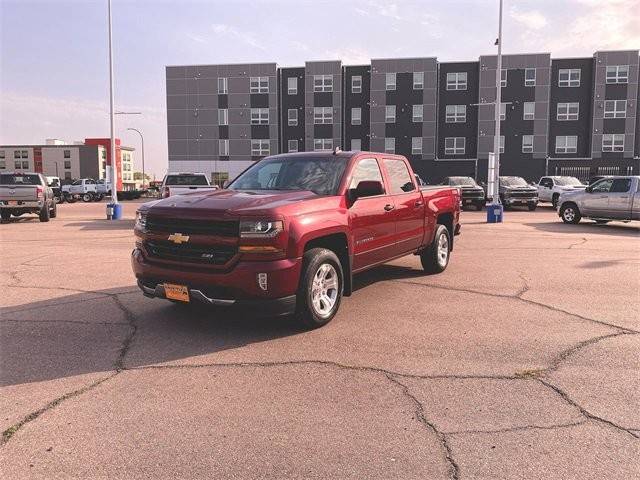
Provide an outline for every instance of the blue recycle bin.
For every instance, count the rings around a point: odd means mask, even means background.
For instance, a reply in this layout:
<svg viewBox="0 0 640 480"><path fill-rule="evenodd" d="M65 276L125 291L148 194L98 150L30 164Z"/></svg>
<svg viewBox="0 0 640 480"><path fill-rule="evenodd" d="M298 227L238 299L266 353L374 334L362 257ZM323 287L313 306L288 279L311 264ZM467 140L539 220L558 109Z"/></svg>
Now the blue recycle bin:
<svg viewBox="0 0 640 480"><path fill-rule="evenodd" d="M487 206L487 223L503 223L503 217L504 209L502 204L491 204Z"/></svg>
<svg viewBox="0 0 640 480"><path fill-rule="evenodd" d="M120 204L109 203L108 205L107 203L107 219L110 220L118 220L122 218L122 205Z"/></svg>

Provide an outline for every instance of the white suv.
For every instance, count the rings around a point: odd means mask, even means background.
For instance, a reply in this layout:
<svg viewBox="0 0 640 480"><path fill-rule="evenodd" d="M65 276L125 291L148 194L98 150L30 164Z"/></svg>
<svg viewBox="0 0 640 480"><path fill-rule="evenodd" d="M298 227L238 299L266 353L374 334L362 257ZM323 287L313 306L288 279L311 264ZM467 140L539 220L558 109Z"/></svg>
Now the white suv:
<svg viewBox="0 0 640 480"><path fill-rule="evenodd" d="M537 185L538 195L540 202L551 202L554 208L557 208L559 198L561 194L578 190L583 190L587 187L580 180L575 177L567 176L545 176L540 179Z"/></svg>

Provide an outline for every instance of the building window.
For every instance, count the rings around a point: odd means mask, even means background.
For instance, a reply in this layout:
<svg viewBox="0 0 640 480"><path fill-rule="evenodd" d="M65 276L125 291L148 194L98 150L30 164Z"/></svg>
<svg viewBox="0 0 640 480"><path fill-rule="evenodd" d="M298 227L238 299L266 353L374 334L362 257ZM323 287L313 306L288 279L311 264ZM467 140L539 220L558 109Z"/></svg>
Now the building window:
<svg viewBox="0 0 640 480"><path fill-rule="evenodd" d="M227 139L220 139L219 142L219 156L229 156L229 140Z"/></svg>
<svg viewBox="0 0 640 480"><path fill-rule="evenodd" d="M579 103L557 103L557 121L571 121L578 120L579 116Z"/></svg>
<svg viewBox="0 0 640 480"><path fill-rule="evenodd" d="M535 114L535 102L524 102L523 107L523 120L534 120Z"/></svg>
<svg viewBox="0 0 640 480"><path fill-rule="evenodd" d="M606 83L609 84L624 83L628 83L629 67L628 65L619 65L615 66L606 66Z"/></svg>
<svg viewBox="0 0 640 480"><path fill-rule="evenodd" d="M0 160L0 169L6 169L6 165L5 160Z"/></svg>
<svg viewBox="0 0 640 480"><path fill-rule="evenodd" d="M228 125L228 109L219 109L218 112L218 124L221 125Z"/></svg>
<svg viewBox="0 0 640 480"><path fill-rule="evenodd" d="M500 120L505 120L506 118L506 103L501 103L500 106Z"/></svg>
<svg viewBox="0 0 640 480"><path fill-rule="evenodd" d="M14 161L14 165L16 170L20 170L22 167L22 163L19 159L18 161Z"/></svg>
<svg viewBox="0 0 640 480"><path fill-rule="evenodd" d="M505 87L507 86L507 82L508 70L506 69L501 69L501 79L500 83L501 87Z"/></svg>
<svg viewBox="0 0 640 480"><path fill-rule="evenodd" d="M354 125L361 125L361 108L352 108L351 111L351 124Z"/></svg>
<svg viewBox="0 0 640 480"><path fill-rule="evenodd" d="M351 92L354 93L361 93L362 91L362 76L353 76L351 80Z"/></svg>
<svg viewBox="0 0 640 480"><path fill-rule="evenodd" d="M70 152L70 150L64 150L63 153L63 157L65 158L69 158L71 157Z"/></svg>
<svg viewBox="0 0 640 480"><path fill-rule="evenodd" d="M269 140L265 139L251 139L251 156L262 156L269 155L270 149Z"/></svg>
<svg viewBox="0 0 640 480"><path fill-rule="evenodd" d="M394 105L388 105L386 106L385 107L385 123L395 123L396 119L396 106Z"/></svg>
<svg viewBox="0 0 640 480"><path fill-rule="evenodd" d="M422 145L423 141L422 137L412 137L412 154L415 155L421 155L422 153Z"/></svg>
<svg viewBox="0 0 640 480"><path fill-rule="evenodd" d="M29 169L29 162L27 161L22 161L22 169L27 170Z"/></svg>
<svg viewBox="0 0 640 480"><path fill-rule="evenodd" d="M423 122L423 118L424 106L422 105L413 105L412 110L412 121L415 122Z"/></svg>
<svg viewBox="0 0 640 480"><path fill-rule="evenodd" d="M525 71L525 86L530 87L535 86L536 84L536 69L534 68L526 68Z"/></svg>
<svg viewBox="0 0 640 480"><path fill-rule="evenodd" d="M606 100L604 104L604 118L626 118L626 112L627 100Z"/></svg>
<svg viewBox="0 0 640 480"><path fill-rule="evenodd" d="M505 149L505 136L503 135L501 135L499 141L499 153L504 153Z"/></svg>
<svg viewBox="0 0 640 480"><path fill-rule="evenodd" d="M268 93L269 89L269 77L250 77L250 93Z"/></svg>
<svg viewBox="0 0 640 480"><path fill-rule="evenodd" d="M314 75L314 92L333 92L333 75Z"/></svg>
<svg viewBox="0 0 640 480"><path fill-rule="evenodd" d="M298 124L298 110L296 109L288 109L288 126L297 126Z"/></svg>
<svg viewBox="0 0 640 480"><path fill-rule="evenodd" d="M19 150L15 150L14 153L14 158L19 159L21 158L20 152Z"/></svg>
<svg viewBox="0 0 640 480"><path fill-rule="evenodd" d="M388 91L392 91L396 90L396 73L386 73L386 77L385 88Z"/></svg>
<svg viewBox="0 0 640 480"><path fill-rule="evenodd" d="M467 90L467 72L455 72L451 73L447 73L447 81L446 90Z"/></svg>
<svg viewBox="0 0 640 480"><path fill-rule="evenodd" d="M29 157L28 152L27 150L22 150L21 153L21 158L27 158Z"/></svg>
<svg viewBox="0 0 640 480"><path fill-rule="evenodd" d="M315 139L314 140L314 151L332 151L333 149L333 139L331 138L317 138Z"/></svg>
<svg viewBox="0 0 640 480"><path fill-rule="evenodd" d="M350 150L353 151L360 151L361 149L361 139L352 139L351 142Z"/></svg>
<svg viewBox="0 0 640 480"><path fill-rule="evenodd" d="M288 140L288 151L289 153L293 153L298 152L298 140L296 139L292 139L294 140Z"/></svg>
<svg viewBox="0 0 640 480"><path fill-rule="evenodd" d="M314 124L333 124L333 107L314 107Z"/></svg>
<svg viewBox="0 0 640 480"><path fill-rule="evenodd" d="M229 173L227 172L212 172L211 175L211 181L212 185L216 185L220 187L224 186L227 181L228 183L229 179Z"/></svg>
<svg viewBox="0 0 640 480"><path fill-rule="evenodd" d="M251 108L251 125L269 125L269 108Z"/></svg>
<svg viewBox="0 0 640 480"><path fill-rule="evenodd" d="M228 78L224 77L219 77L218 80L218 94L227 94L228 92Z"/></svg>
<svg viewBox="0 0 640 480"><path fill-rule="evenodd" d="M465 137L445 137L445 154L450 155L459 155L465 153L465 144L466 140Z"/></svg>
<svg viewBox="0 0 640 480"><path fill-rule="evenodd" d="M445 123L466 123L466 105L447 105L446 108Z"/></svg>
<svg viewBox="0 0 640 480"><path fill-rule="evenodd" d="M424 72L414 72L413 75L413 86L414 90L423 90L424 86Z"/></svg>
<svg viewBox="0 0 640 480"><path fill-rule="evenodd" d="M71 161L69 160L65 160L64 163L64 168L67 169L71 169Z"/></svg>
<svg viewBox="0 0 640 480"><path fill-rule="evenodd" d="M533 135L523 135L522 138L522 153L532 153L533 151Z"/></svg>
<svg viewBox="0 0 640 480"><path fill-rule="evenodd" d="M555 152L559 154L576 153L577 151L577 136L556 136L556 141Z"/></svg>
<svg viewBox="0 0 640 480"><path fill-rule="evenodd" d="M5 159L5 152L4 150L0 150L0 159Z"/></svg>
<svg viewBox="0 0 640 480"><path fill-rule="evenodd" d="M287 80L288 90L288 94L291 95L296 95L298 92L298 78L296 77L289 77Z"/></svg>
<svg viewBox="0 0 640 480"><path fill-rule="evenodd" d="M385 140L385 153L390 153L394 154L395 152L395 138L391 137L386 137Z"/></svg>
<svg viewBox="0 0 640 480"><path fill-rule="evenodd" d="M581 69L560 69L558 77L558 87L580 87Z"/></svg>
<svg viewBox="0 0 640 480"><path fill-rule="evenodd" d="M72 176L71 172L67 171L65 172L64 173L64 179L67 180L72 180Z"/></svg>
<svg viewBox="0 0 640 480"><path fill-rule="evenodd" d="M602 138L602 152L624 152L625 135L623 134L604 134Z"/></svg>

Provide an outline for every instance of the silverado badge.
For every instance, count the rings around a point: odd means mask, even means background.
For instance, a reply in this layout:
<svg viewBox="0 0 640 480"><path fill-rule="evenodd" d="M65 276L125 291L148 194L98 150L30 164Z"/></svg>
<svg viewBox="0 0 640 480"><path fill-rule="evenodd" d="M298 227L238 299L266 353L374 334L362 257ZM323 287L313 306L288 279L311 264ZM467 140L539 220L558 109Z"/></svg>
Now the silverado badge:
<svg viewBox="0 0 640 480"><path fill-rule="evenodd" d="M174 233L170 235L169 234L168 240L174 242L174 243L179 244L188 242L190 237L188 235L184 235L180 233Z"/></svg>

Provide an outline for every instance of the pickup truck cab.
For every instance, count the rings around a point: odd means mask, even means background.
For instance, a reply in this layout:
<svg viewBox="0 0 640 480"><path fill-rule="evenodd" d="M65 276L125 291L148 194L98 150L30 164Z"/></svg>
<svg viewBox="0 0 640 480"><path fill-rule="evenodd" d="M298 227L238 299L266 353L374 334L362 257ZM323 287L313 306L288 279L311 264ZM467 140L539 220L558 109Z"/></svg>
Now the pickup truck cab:
<svg viewBox="0 0 640 480"><path fill-rule="evenodd" d="M586 186L580 180L575 177L567 176L544 176L546 177L541 177L537 185L539 202L551 202L554 209L557 208L557 203L559 198L562 193L578 190L584 190Z"/></svg>
<svg viewBox="0 0 640 480"><path fill-rule="evenodd" d="M2 172L0 176L0 213L2 221L6 222L10 220L11 216L19 216L26 213L37 213L41 222L48 222L50 218L55 218L57 214L57 205L52 188L48 186L46 179L42 174L30 172Z"/></svg>
<svg viewBox="0 0 640 480"><path fill-rule="evenodd" d="M336 151L281 154L264 158L247 169L225 189L187 194L143 204L138 211L134 231L137 238L131 261L138 284L146 296L165 298L180 302L200 301L211 305L257 307L262 314L294 314L305 325L312 328L327 324L336 314L342 298L351 294L353 275L396 258L412 254L419 255L424 271L437 274L447 268L455 236L459 231L460 196L457 188L442 186L418 187L409 162L402 156L381 153Z"/></svg>
<svg viewBox="0 0 640 480"><path fill-rule="evenodd" d="M66 201L72 202L80 199L84 202L89 202L101 200L104 195L99 194L97 184L95 180L90 178L85 178L76 180L69 185L64 185L62 188L62 192Z"/></svg>
<svg viewBox="0 0 640 480"><path fill-rule="evenodd" d="M442 184L460 188L461 192L461 197L462 207L473 205L478 211L482 210L486 202L485 190L477 184L474 178L461 176L453 176L451 177L445 177Z"/></svg>
<svg viewBox="0 0 640 480"><path fill-rule="evenodd" d="M55 201L60 203L62 200L62 187L61 182L59 177L55 176L46 176L45 178L47 182L47 186L51 187L53 192Z"/></svg>
<svg viewBox="0 0 640 480"><path fill-rule="evenodd" d="M162 198L167 198L171 196L192 193L195 191L202 191L215 190L219 187L211 185L207 176L203 173L168 173L164 178L160 189Z"/></svg>
<svg viewBox="0 0 640 480"><path fill-rule="evenodd" d="M606 223L612 220L617 220L627 222L633 220L640 220L640 176L613 176L604 178L581 190L562 193L558 201L558 213L564 223L576 224L580 222L581 218L590 218L599 223Z"/></svg>
<svg viewBox="0 0 640 480"><path fill-rule="evenodd" d="M505 208L510 208L514 206L527 206L530 211L534 211L537 207L539 201L537 188L528 184L524 178L515 176L499 176L499 193L501 202Z"/></svg>

